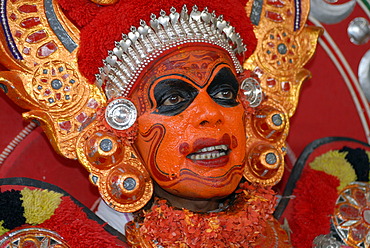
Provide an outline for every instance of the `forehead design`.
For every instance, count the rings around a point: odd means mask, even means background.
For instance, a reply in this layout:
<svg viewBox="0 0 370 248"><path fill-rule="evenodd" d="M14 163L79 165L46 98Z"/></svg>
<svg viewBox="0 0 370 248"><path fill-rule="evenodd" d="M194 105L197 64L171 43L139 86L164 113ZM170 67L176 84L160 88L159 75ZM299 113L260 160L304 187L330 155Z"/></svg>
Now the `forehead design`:
<svg viewBox="0 0 370 248"><path fill-rule="evenodd" d="M196 83L198 87L202 88L204 86L211 75L215 66L221 63L228 64L232 70L235 70L232 62L227 52L217 48L204 46L197 46L195 47L187 47L176 50L165 56L157 60L153 65L149 66L146 72L140 80L139 86L137 90L137 99L136 105L139 111L139 114L145 111L148 107L153 105L148 97L148 93L154 81L159 78L168 75L174 74L183 76L188 78L192 81Z"/></svg>
<svg viewBox="0 0 370 248"><path fill-rule="evenodd" d="M201 87L203 87L205 81L210 75L215 64L219 63L223 58L221 54L214 51L196 50L194 51L189 51L176 54L170 57L164 61L163 65L167 73L170 72L180 72L190 79L195 82Z"/></svg>

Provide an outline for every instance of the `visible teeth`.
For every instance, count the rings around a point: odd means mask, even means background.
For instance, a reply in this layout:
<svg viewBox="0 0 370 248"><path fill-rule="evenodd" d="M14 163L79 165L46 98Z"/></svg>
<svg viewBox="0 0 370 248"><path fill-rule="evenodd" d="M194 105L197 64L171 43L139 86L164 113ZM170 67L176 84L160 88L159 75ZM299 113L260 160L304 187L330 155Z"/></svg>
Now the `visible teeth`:
<svg viewBox="0 0 370 248"><path fill-rule="evenodd" d="M209 153L197 154L193 154L188 157L192 160L200 160L215 159L226 155L228 153L224 152L211 152Z"/></svg>
<svg viewBox="0 0 370 248"><path fill-rule="evenodd" d="M227 151L228 149L227 145L219 145L215 146L205 147L197 151L198 152L208 152L216 150L222 150Z"/></svg>

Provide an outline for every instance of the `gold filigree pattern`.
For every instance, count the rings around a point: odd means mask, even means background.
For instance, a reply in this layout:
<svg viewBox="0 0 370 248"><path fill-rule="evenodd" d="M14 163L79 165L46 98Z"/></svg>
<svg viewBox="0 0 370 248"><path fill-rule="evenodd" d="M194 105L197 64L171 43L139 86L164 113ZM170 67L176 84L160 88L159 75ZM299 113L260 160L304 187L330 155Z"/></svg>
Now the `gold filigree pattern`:
<svg viewBox="0 0 370 248"><path fill-rule="evenodd" d="M90 85L77 69L77 50L79 38L79 31L64 16L57 5L52 1L4 1L3 11L7 18L3 20L4 31L1 35L0 52L0 62L10 70L0 72L0 83L6 86L10 98L20 106L31 111L23 114L25 119L35 119L39 121L51 141L53 146L59 153L68 158L76 159L76 140L82 130L94 120L97 109L102 107L106 101L104 94L95 85Z"/></svg>
<svg viewBox="0 0 370 248"><path fill-rule="evenodd" d="M284 163L283 158L286 152L285 142L289 129L289 119L294 113L297 106L301 86L304 80L310 78L310 72L303 67L312 56L316 48L316 42L322 30L318 28L305 26L309 10L309 1L292 1L270 0L263 4L260 0L249 1L246 7L247 12L255 26L255 32L258 42L256 50L252 56L244 63L243 67L254 72L258 76L265 95L264 101L255 114L247 123L246 133L248 138L247 143L247 164L244 176L250 181L264 184L273 185L280 181L284 170Z"/></svg>

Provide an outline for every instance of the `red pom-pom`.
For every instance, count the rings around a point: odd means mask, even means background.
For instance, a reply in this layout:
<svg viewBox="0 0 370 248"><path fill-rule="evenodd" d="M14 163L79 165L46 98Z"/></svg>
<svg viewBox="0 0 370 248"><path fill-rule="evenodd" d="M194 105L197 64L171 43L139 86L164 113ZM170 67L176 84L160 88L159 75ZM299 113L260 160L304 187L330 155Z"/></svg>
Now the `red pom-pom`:
<svg viewBox="0 0 370 248"><path fill-rule="evenodd" d="M335 203L338 196L338 193L336 189L339 185L339 180L335 177L324 172L314 170L310 168L306 168L297 184L293 194L296 196L293 207L294 211L293 215L289 224L293 232L292 239L292 243L294 247L305 248L311 248L313 240L316 236L323 234L328 234L330 231L330 219L334 212Z"/></svg>

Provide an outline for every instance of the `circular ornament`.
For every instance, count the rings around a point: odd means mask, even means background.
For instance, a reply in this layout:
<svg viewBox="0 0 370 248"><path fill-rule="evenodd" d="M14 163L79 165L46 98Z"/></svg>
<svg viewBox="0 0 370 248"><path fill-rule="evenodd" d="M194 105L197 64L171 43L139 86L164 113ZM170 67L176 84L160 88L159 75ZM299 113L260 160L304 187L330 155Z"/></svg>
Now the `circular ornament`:
<svg viewBox="0 0 370 248"><path fill-rule="evenodd" d="M46 108L50 111L60 111L64 109L72 107L84 97L84 87L80 83L79 77L75 69L73 68L67 63L60 61L52 61L44 64L37 69L32 80L32 88L34 97L42 107Z"/></svg>
<svg viewBox="0 0 370 248"><path fill-rule="evenodd" d="M280 27L273 29L266 33L265 37L263 38L262 49L262 53L259 57L264 65L269 65L271 71L276 71L280 73L290 70L295 67L298 62L299 56L299 47L297 42L294 36L290 31Z"/></svg>
<svg viewBox="0 0 370 248"><path fill-rule="evenodd" d="M370 39L370 25L368 20L362 17L360 17L353 19L349 24L347 30L350 41L355 44L358 45L366 44Z"/></svg>
<svg viewBox="0 0 370 248"><path fill-rule="evenodd" d="M253 128L256 133L262 138L268 141L277 142L284 138L287 131L288 118L286 116L284 112L276 108L268 106L264 106L264 107L258 110L252 117Z"/></svg>
<svg viewBox="0 0 370 248"><path fill-rule="evenodd" d="M332 218L334 226L341 239L349 246L354 247L366 248L370 246L370 184L365 182L353 182L344 188L339 194L336 204L334 214Z"/></svg>
<svg viewBox="0 0 370 248"><path fill-rule="evenodd" d="M255 78L251 77L244 79L240 87L242 92L246 99L250 104L249 106L252 107L256 107L260 105L263 99L263 94L262 89L259 83Z"/></svg>
<svg viewBox="0 0 370 248"><path fill-rule="evenodd" d="M137 116L137 111L135 105L130 101L126 99L122 98L118 99L116 99L110 102L107 107L105 111L105 118L108 124L113 128L117 130L125 130L129 128L135 123Z"/></svg>
<svg viewBox="0 0 370 248"><path fill-rule="evenodd" d="M284 169L284 165L282 156L275 147L269 144L265 143L265 144L261 143L254 147L249 153L244 173L244 177L250 182L255 182L260 183L264 185L274 185L279 182L282 176Z"/></svg>
<svg viewBox="0 0 370 248"><path fill-rule="evenodd" d="M50 247L53 248L67 248L69 247L63 239L58 233L48 230L49 229L31 227L31 228L18 229L7 234L3 236L0 240L0 247L13 248L29 247L36 248Z"/></svg>
<svg viewBox="0 0 370 248"><path fill-rule="evenodd" d="M112 134L101 131L99 131L92 134L90 134L84 146L84 151L86 158L93 167L100 169L107 169L118 163L122 160L123 156L122 142L118 138Z"/></svg>
<svg viewBox="0 0 370 248"><path fill-rule="evenodd" d="M108 171L102 178L99 178L99 190L102 197L111 207L120 212L133 212L139 210L152 198L153 188L150 176L145 172L127 163L121 163Z"/></svg>

